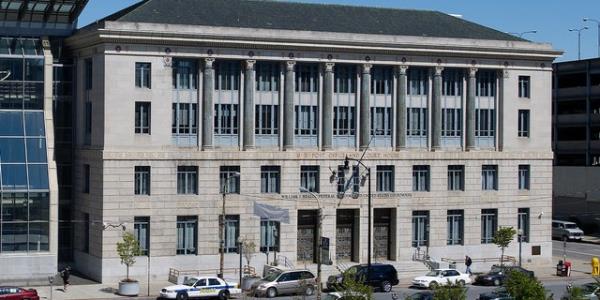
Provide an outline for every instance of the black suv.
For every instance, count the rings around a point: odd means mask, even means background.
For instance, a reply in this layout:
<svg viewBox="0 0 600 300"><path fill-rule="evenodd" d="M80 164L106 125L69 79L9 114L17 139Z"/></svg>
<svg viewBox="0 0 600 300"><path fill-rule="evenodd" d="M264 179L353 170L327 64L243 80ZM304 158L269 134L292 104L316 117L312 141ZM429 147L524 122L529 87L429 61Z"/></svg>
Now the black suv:
<svg viewBox="0 0 600 300"><path fill-rule="evenodd" d="M379 289L384 292L389 292L392 290L392 286L398 285L399 282L397 272L394 266L387 264L372 264L369 273L367 264L362 264L353 266L346 271L347 274L354 274L355 280L360 281L376 289ZM329 276L327 283L327 289L343 289L343 274Z"/></svg>

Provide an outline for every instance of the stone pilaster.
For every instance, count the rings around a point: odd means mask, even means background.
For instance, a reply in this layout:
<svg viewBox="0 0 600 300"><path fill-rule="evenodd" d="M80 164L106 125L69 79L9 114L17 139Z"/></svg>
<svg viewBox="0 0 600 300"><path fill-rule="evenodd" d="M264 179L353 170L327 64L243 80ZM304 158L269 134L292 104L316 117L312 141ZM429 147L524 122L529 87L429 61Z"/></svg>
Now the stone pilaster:
<svg viewBox="0 0 600 300"><path fill-rule="evenodd" d="M476 117L475 100L476 102L476 76L477 68L470 68L468 74L467 86L466 109L466 148L468 150L472 150L476 148L475 137L475 129L476 125L475 121Z"/></svg>
<svg viewBox="0 0 600 300"><path fill-rule="evenodd" d="M284 104L283 119L283 150L289 150L294 148L294 89L295 72L294 72L296 61L287 61L285 64L284 93L283 106Z"/></svg>
<svg viewBox="0 0 600 300"><path fill-rule="evenodd" d="M360 136L359 140L360 150L365 150L369 145L371 133L370 122L370 106L371 84L371 72L372 64L363 64L362 69L361 89L360 100L360 121L357 127L359 132Z"/></svg>
<svg viewBox="0 0 600 300"><path fill-rule="evenodd" d="M323 96L323 106L321 110L322 122L322 150L330 150L332 147L333 125L333 104L334 82L334 63L325 63L324 68Z"/></svg>
<svg viewBox="0 0 600 300"><path fill-rule="evenodd" d="M404 150L406 147L406 113L407 83L407 66L401 66L396 69L398 78L397 84L396 105L396 151Z"/></svg>
<svg viewBox="0 0 600 300"><path fill-rule="evenodd" d="M214 78L215 74L213 66L215 59L213 58L206 58L205 61L203 76L203 111L202 120L203 124L202 141L202 146L203 150L209 150L214 148L213 142L214 122L213 123L214 117Z"/></svg>
<svg viewBox="0 0 600 300"><path fill-rule="evenodd" d="M433 78L432 101L431 113L432 117L431 123L432 125L432 147L433 151L441 149L441 129L442 125L441 121L442 117L441 101L442 93L442 75L443 67L435 67Z"/></svg>
<svg viewBox="0 0 600 300"><path fill-rule="evenodd" d="M255 71L254 69L256 61L254 60L245 60L244 87L244 109L243 114L244 118L243 127L243 150L250 150L255 148L255 103L254 99L255 95Z"/></svg>

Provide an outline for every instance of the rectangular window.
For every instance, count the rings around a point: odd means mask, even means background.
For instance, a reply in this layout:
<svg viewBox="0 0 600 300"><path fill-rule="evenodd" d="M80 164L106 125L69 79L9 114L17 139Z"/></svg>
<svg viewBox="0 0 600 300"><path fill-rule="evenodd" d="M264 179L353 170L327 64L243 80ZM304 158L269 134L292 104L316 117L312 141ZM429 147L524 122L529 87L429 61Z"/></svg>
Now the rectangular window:
<svg viewBox="0 0 600 300"><path fill-rule="evenodd" d="M295 135L317 135L318 108L317 106L307 105L295 105Z"/></svg>
<svg viewBox="0 0 600 300"><path fill-rule="evenodd" d="M530 98L530 76L520 76L518 77L519 83L519 90L518 95L519 93L519 98Z"/></svg>
<svg viewBox="0 0 600 300"><path fill-rule="evenodd" d="M464 210L447 210L447 245L463 245L464 227Z"/></svg>
<svg viewBox="0 0 600 300"><path fill-rule="evenodd" d="M498 190L498 166L496 165L483 165L482 168L482 176L481 180L482 184L482 190Z"/></svg>
<svg viewBox="0 0 600 300"><path fill-rule="evenodd" d="M187 103L172 103L172 133L175 135L193 135L197 134L198 128L198 123L197 121L198 117L197 104Z"/></svg>
<svg viewBox="0 0 600 300"><path fill-rule="evenodd" d="M151 102L135 102L135 134L150 134L151 107Z"/></svg>
<svg viewBox="0 0 600 300"><path fill-rule="evenodd" d="M279 85L280 77L279 64L275 63L265 62L257 62L255 66L256 78L256 91L262 91L267 92L271 91L274 92L279 91Z"/></svg>
<svg viewBox="0 0 600 300"><path fill-rule="evenodd" d="M177 216L177 255L190 255L197 254L197 227L198 221L196 216Z"/></svg>
<svg viewBox="0 0 600 300"><path fill-rule="evenodd" d="M377 181L376 192L394 192L394 166L389 165L387 166L377 166Z"/></svg>
<svg viewBox="0 0 600 300"><path fill-rule="evenodd" d="M220 193L236 194L240 193L240 166L220 166Z"/></svg>
<svg viewBox="0 0 600 300"><path fill-rule="evenodd" d="M136 62L135 65L135 86L139 88L146 88L150 89L151 87L151 63L146 63Z"/></svg>
<svg viewBox="0 0 600 300"><path fill-rule="evenodd" d="M475 133L477 137L495 137L495 126L496 128L495 119L495 109L476 109L476 115L475 113L476 120L476 124Z"/></svg>
<svg viewBox="0 0 600 300"><path fill-rule="evenodd" d="M518 176L519 184L519 190L529 190L530 188L530 165L519 165L518 168L518 172L519 172Z"/></svg>
<svg viewBox="0 0 600 300"><path fill-rule="evenodd" d="M150 217L134 217L134 235L139 244L141 253L144 257L145 256L149 255L150 235Z"/></svg>
<svg viewBox="0 0 600 300"><path fill-rule="evenodd" d="M174 59L172 65L173 70L172 75L172 81L174 89L197 89L198 68L197 64L195 60Z"/></svg>
<svg viewBox="0 0 600 300"><path fill-rule="evenodd" d="M448 168L448 190L451 191L464 191L464 178L465 174L464 169L464 165L449 165Z"/></svg>
<svg viewBox="0 0 600 300"><path fill-rule="evenodd" d="M82 249L84 253L89 253L90 237L90 224L91 222L89 213L85 213L84 216L84 226L83 249Z"/></svg>
<svg viewBox="0 0 600 300"><path fill-rule="evenodd" d="M415 165L417 166L413 166L413 171L412 175L413 179L413 191L429 191L430 189L430 183L429 185L430 177L430 166L426 165Z"/></svg>
<svg viewBox="0 0 600 300"><path fill-rule="evenodd" d="M90 91L93 87L93 62L92 58L88 58L84 60L85 76L85 89Z"/></svg>
<svg viewBox="0 0 600 300"><path fill-rule="evenodd" d="M241 65L239 62L229 61L219 61L214 63L215 79L215 91L238 91L240 86Z"/></svg>
<svg viewBox="0 0 600 300"><path fill-rule="evenodd" d="M407 109L407 136L416 136L423 137L427 136L428 121L427 114L427 108L422 108L412 107Z"/></svg>
<svg viewBox="0 0 600 300"><path fill-rule="evenodd" d="M334 106L333 110L334 114L333 125L333 135L355 135L356 122L355 107L351 106Z"/></svg>
<svg viewBox="0 0 600 300"><path fill-rule="evenodd" d="M392 107L371 107L370 109L371 117L370 122L371 120L371 135L384 136L392 136Z"/></svg>
<svg viewBox="0 0 600 300"><path fill-rule="evenodd" d="M150 195L150 187L151 171L150 166L135 166L135 172L134 185L135 185L134 189L135 195Z"/></svg>
<svg viewBox="0 0 600 300"><path fill-rule="evenodd" d="M238 104L215 104L214 119L214 130L215 134L230 135L237 135L239 128L238 121L239 117L238 108Z"/></svg>
<svg viewBox="0 0 600 300"><path fill-rule="evenodd" d="M239 237L240 229L240 219L239 215L226 215L225 217L224 228L225 232L224 249L225 253L233 253L238 251L238 244L237 242ZM220 219L223 216L219 216Z"/></svg>
<svg viewBox="0 0 600 300"><path fill-rule="evenodd" d="M261 193L280 193L280 166L261 166Z"/></svg>
<svg viewBox="0 0 600 300"><path fill-rule="evenodd" d="M255 134L273 135L277 135L279 126L279 105L255 105Z"/></svg>
<svg viewBox="0 0 600 300"><path fill-rule="evenodd" d="M356 80L357 78L356 67L351 65L336 65L334 69L334 93L352 94L356 92Z"/></svg>
<svg viewBox="0 0 600 300"><path fill-rule="evenodd" d="M462 70L452 69L444 69L442 72L442 95L449 96L458 96L462 95L463 83L463 75Z"/></svg>
<svg viewBox="0 0 600 300"><path fill-rule="evenodd" d="M476 77L477 82L476 89L476 96L485 97L495 97L496 93L496 72L487 70L481 70L477 72Z"/></svg>
<svg viewBox="0 0 600 300"><path fill-rule="evenodd" d="M198 166L178 166L177 173L177 194L198 194L197 184L198 185Z"/></svg>
<svg viewBox="0 0 600 300"><path fill-rule="evenodd" d="M346 170L343 165L339 165L337 173L337 190L338 194L344 194L348 189L352 188L352 193L358 194L360 190L360 181L361 183L360 168L357 166L352 166L351 173L352 171L352 176L346 181L346 175L349 170Z"/></svg>
<svg viewBox="0 0 600 300"><path fill-rule="evenodd" d="M85 102L85 142L88 146L89 145L91 141L92 127L92 103L90 102Z"/></svg>
<svg viewBox="0 0 600 300"><path fill-rule="evenodd" d="M276 221L261 220L261 231L260 250L261 252L272 251L279 251L279 241L280 223Z"/></svg>
<svg viewBox="0 0 600 300"><path fill-rule="evenodd" d="M518 211L518 234L521 234L521 241L524 242L529 242L530 230L530 209L528 208L519 208Z"/></svg>
<svg viewBox="0 0 600 300"><path fill-rule="evenodd" d="M518 136L521 137L529 137L530 133L529 134L530 128L530 111L528 110L519 110L518 113Z"/></svg>
<svg viewBox="0 0 600 300"><path fill-rule="evenodd" d="M318 65L314 64L296 64L296 75L295 80L296 78L295 91L298 92L318 92L318 80L319 76L318 69Z"/></svg>
<svg viewBox="0 0 600 300"><path fill-rule="evenodd" d="M300 179L301 181L300 186L311 192L319 193L319 186L320 188L319 180L319 176L320 170L319 166L301 166L301 170Z"/></svg>
<svg viewBox="0 0 600 300"><path fill-rule="evenodd" d="M84 185L83 192L87 194L91 193L90 192L90 186L91 174L90 165L88 164L84 164Z"/></svg>
<svg viewBox="0 0 600 300"><path fill-rule="evenodd" d="M462 110L459 108L442 108L442 130L441 134L445 137L458 137L462 136Z"/></svg>
<svg viewBox="0 0 600 300"><path fill-rule="evenodd" d="M407 72L407 79L408 83L407 94L410 95L428 95L428 88L429 76L427 68L414 68L410 67Z"/></svg>
<svg viewBox="0 0 600 300"><path fill-rule="evenodd" d="M492 243L496 232L497 231L498 221L497 209L482 209L481 214L481 244L487 244Z"/></svg>
<svg viewBox="0 0 600 300"><path fill-rule="evenodd" d="M429 211L412 211L412 246L415 247L427 246L429 237Z"/></svg>
<svg viewBox="0 0 600 300"><path fill-rule="evenodd" d="M384 95L391 95L392 91L392 68L386 67L374 66L371 70L371 94Z"/></svg>

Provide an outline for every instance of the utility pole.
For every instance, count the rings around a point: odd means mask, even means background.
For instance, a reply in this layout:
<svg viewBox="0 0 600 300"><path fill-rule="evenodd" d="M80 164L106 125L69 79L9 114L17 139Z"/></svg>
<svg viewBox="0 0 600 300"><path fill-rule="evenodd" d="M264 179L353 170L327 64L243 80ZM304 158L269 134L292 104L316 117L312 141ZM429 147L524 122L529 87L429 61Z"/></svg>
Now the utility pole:
<svg viewBox="0 0 600 300"><path fill-rule="evenodd" d="M317 238L317 292L316 299L321 300L322 288L321 276L322 270L322 237L321 239L322 231L322 227L323 213L321 204L319 199L317 195L313 192L304 187L299 187L300 192L309 194L316 199L318 207L317 224L317 228L316 232Z"/></svg>
<svg viewBox="0 0 600 300"><path fill-rule="evenodd" d="M220 244L220 265L218 277L222 279L224 278L224 263L225 241L225 230L226 208L226 195L228 192L228 182L233 178L239 178L240 174L237 172L233 172L235 173L231 173L226 177L222 186L222 211L220 220L219 225L219 235L221 239Z"/></svg>

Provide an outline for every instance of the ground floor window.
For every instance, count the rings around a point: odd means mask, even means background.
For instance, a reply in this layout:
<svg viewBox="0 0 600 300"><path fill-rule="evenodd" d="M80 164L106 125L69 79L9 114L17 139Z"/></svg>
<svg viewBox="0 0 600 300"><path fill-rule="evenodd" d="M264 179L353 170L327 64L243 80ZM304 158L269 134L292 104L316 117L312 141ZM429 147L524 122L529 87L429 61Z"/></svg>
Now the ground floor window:
<svg viewBox="0 0 600 300"><path fill-rule="evenodd" d="M261 252L266 252L279 251L279 241L280 223L275 221L261 220L261 237L260 246Z"/></svg>
<svg viewBox="0 0 600 300"><path fill-rule="evenodd" d="M181 216L177 218L177 255L186 255L197 254L197 225L198 221L196 216Z"/></svg>

